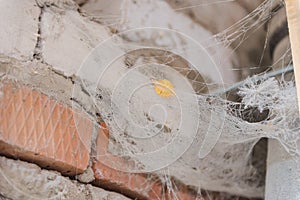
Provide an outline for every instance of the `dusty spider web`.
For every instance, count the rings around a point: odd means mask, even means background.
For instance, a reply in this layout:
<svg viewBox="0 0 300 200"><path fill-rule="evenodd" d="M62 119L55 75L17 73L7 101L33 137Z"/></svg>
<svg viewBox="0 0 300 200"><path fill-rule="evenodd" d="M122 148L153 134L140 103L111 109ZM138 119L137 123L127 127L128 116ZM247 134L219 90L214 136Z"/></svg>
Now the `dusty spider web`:
<svg viewBox="0 0 300 200"><path fill-rule="evenodd" d="M101 116L94 121L104 121L109 130L109 151L99 155L105 164L124 171L149 173L149 179L158 179L165 185L165 193L173 198L177 199L175 191L179 182L183 182L193 187L198 193L202 189L230 192L234 194L242 194L251 198L263 195L265 162L265 155L258 155L260 151L264 152L257 143L263 138L270 138L277 139L291 155L299 155L299 118L294 80L285 80L286 71L273 74L267 73L274 66L280 64L282 69L291 63L291 55L289 47L280 58L269 65L262 66L267 47L268 29L266 36L261 57L256 65L244 67L240 67L234 57L238 48L254 33L269 22L276 13L273 8L277 2L266 0L246 16L225 30L211 36L205 32L206 36L200 43L200 47L191 43L179 33L163 29L156 29L152 27L155 31L136 30L126 33L126 29L134 28L129 23L124 25L124 14L130 13L130 8L126 8L122 16L91 16L100 21L105 18L103 23L108 26L125 30L112 39L112 44L104 44L105 48L119 47L126 52L106 61L99 61L95 57L105 54L102 50L96 50L93 58L106 67L98 72L94 82L87 78L83 82ZM248 78L235 85L231 82L221 82L210 77L215 71L208 75L202 72L199 63L211 64L211 59L215 59L214 65L231 65L231 70L238 71L247 71ZM154 92L154 80L171 80L175 89L171 89L161 84L162 90L168 90L173 98L163 98ZM109 159L112 154L131 160L130 164L124 166ZM214 55L210 59L198 61L194 54L190 56L193 51L204 54ZM105 84L106 79L100 79L117 73L121 76L112 78L113 85ZM174 9L177 12L191 7L206 6L207 2ZM222 4L234 1L217 1L212 4ZM258 70L262 71L259 75L249 76ZM225 99L229 94L234 96L233 100ZM125 64L122 69L117 68L120 63ZM124 7L135 6L124 3ZM164 40L165 35L172 41ZM213 52L221 47L221 52ZM163 149L160 153L157 149Z"/></svg>

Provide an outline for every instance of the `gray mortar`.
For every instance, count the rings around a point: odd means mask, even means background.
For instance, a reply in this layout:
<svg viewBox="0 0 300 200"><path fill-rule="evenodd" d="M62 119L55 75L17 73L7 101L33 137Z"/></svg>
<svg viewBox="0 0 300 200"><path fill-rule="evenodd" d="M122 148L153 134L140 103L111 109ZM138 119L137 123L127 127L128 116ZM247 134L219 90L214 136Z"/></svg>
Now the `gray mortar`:
<svg viewBox="0 0 300 200"><path fill-rule="evenodd" d="M95 180L95 178L93 170L91 166L92 166L92 162L90 160L88 168L86 169L84 173L81 174L76 176L76 179L81 182L84 183L89 183Z"/></svg>

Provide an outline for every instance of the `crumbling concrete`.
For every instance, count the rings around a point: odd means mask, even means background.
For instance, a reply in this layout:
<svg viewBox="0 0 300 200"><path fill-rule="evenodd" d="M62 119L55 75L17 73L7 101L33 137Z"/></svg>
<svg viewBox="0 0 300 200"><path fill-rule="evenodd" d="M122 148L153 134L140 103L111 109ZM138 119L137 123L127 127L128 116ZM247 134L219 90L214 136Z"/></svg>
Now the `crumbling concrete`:
<svg viewBox="0 0 300 200"><path fill-rule="evenodd" d="M82 184L76 181L62 176L58 173L53 171L43 170L36 165L17 160L12 160L4 157L0 157L0 195L10 199L25 199L29 200L33 199L37 200L44 199L56 199L93 200L93 199L97 200L101 199L106 200L114 200L129 199L122 195L116 193L103 190L103 189L94 187L94 186Z"/></svg>

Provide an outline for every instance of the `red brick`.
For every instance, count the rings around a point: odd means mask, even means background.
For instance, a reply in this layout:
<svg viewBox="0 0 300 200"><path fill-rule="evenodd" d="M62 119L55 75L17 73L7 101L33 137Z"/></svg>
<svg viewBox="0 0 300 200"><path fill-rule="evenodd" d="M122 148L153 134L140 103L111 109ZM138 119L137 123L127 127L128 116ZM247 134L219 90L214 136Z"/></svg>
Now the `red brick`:
<svg viewBox="0 0 300 200"><path fill-rule="evenodd" d="M160 182L153 182L152 186L149 192L148 193L148 199L164 199L163 196L163 190L162 186Z"/></svg>
<svg viewBox="0 0 300 200"><path fill-rule="evenodd" d="M102 128L98 130L97 147L97 153L95 162L93 164L93 168L95 175L95 179L94 184L101 187L112 190L120 192L132 198L145 199L162 199L162 188L160 184L152 179L151 175L145 174L124 172L130 168L134 168L134 163L128 160L112 155L108 151L108 141L109 133L105 123L101 123ZM123 167L123 171L117 169L122 169Z"/></svg>
<svg viewBox="0 0 300 200"><path fill-rule="evenodd" d="M0 88L3 94L0 100L0 151L2 155L17 158L38 164L43 167L56 170L66 175L73 175L81 173L87 168L89 160L89 155L91 144L91 140L93 124L85 115L74 111L69 107L60 103L41 93L28 87L13 82L3 81L4 86Z"/></svg>

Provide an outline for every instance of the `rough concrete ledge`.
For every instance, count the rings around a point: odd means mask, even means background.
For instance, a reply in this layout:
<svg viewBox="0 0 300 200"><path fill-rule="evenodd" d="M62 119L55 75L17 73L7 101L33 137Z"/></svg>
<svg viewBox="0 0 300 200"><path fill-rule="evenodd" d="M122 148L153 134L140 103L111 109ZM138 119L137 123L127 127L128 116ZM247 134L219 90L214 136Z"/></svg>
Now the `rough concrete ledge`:
<svg viewBox="0 0 300 200"><path fill-rule="evenodd" d="M11 199L25 199L29 200L54 199L91 200L124 200L129 199L122 195L89 185L82 184L78 182L62 176L58 172L43 170L39 167L37 165L17 160L8 159L4 157L0 157L0 198L1 200L1 195L6 198Z"/></svg>

